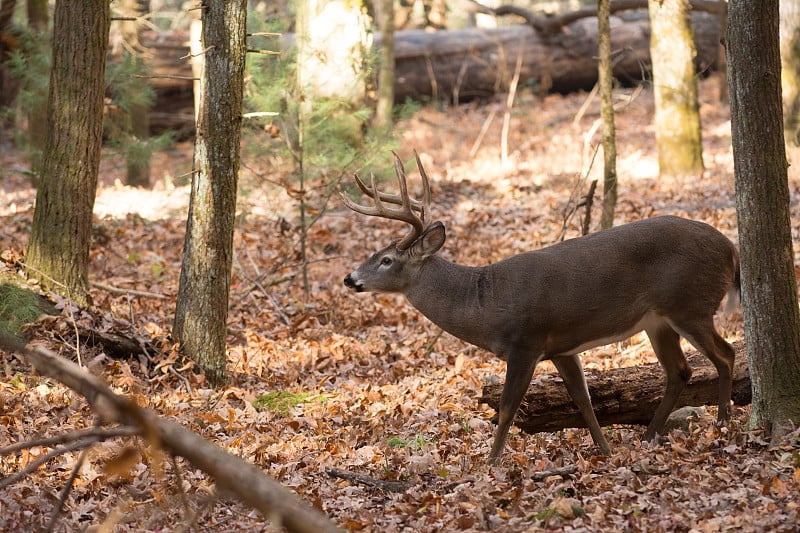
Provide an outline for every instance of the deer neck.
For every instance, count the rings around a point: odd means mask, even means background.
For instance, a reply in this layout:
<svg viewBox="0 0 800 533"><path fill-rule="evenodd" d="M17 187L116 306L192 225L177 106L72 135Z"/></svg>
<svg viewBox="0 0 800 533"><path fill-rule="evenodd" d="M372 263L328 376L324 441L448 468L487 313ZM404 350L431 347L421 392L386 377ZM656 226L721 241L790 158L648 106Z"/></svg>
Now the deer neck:
<svg viewBox="0 0 800 533"><path fill-rule="evenodd" d="M485 331L488 326L486 318L494 314L493 301L493 286L490 271L485 267L472 267L455 264L436 256L432 256L421 266L414 283L404 293L407 300L426 317L446 331L475 345L494 351L494 347L487 346L484 340L492 337Z"/></svg>

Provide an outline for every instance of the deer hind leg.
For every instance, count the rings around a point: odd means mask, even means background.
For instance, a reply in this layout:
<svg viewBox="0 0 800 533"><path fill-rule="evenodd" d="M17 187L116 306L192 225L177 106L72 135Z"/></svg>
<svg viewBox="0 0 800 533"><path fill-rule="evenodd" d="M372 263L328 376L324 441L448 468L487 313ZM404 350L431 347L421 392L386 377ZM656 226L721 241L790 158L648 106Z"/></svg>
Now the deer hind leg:
<svg viewBox="0 0 800 533"><path fill-rule="evenodd" d="M526 354L511 354L507 360L507 369L505 382L501 396L498 416L498 424L489 458L489 464L497 464L502 453L509 430L517 411L528 388L535 368L541 357L533 357Z"/></svg>
<svg viewBox="0 0 800 533"><path fill-rule="evenodd" d="M661 433L668 417L689 380L692 373L680 345L680 336L671 326L663 321L645 330L656 355L666 375L666 386L664 395L653 417L644 434L643 440L652 440Z"/></svg>
<svg viewBox="0 0 800 533"><path fill-rule="evenodd" d="M717 370L719 382L719 398L718 421L722 422L729 419L731 411L731 402L733 370L735 355L733 348L716 332L713 322L713 316L701 322L685 324L675 324L675 329L697 349L711 361Z"/></svg>
<svg viewBox="0 0 800 533"><path fill-rule="evenodd" d="M556 367L564 382L570 395L578 408L586 424L595 443L601 450L604 455L611 455L611 449L602 431L592 406L587 384L580 359L576 354L567 356L555 356L551 360Z"/></svg>

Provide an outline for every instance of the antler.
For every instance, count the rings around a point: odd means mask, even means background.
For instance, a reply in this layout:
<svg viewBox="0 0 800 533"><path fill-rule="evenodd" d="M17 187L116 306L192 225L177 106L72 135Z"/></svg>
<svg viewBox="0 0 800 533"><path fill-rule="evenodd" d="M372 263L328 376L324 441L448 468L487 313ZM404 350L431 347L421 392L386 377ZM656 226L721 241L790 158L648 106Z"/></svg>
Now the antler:
<svg viewBox="0 0 800 533"><path fill-rule="evenodd" d="M361 214L406 222L412 226L412 231L396 244L399 250L405 250L421 235L429 222L431 194L429 180L415 149L414 154L423 184L423 198L421 202L408 196L407 179L399 156L393 150L395 168L400 190L400 195L379 192L376 186L374 174L370 173L371 188L369 187L355 174L355 180L360 189L373 199L373 206L360 205L349 199L345 194L341 193L342 199L346 206L352 210ZM401 206L398 210L386 206L383 202Z"/></svg>

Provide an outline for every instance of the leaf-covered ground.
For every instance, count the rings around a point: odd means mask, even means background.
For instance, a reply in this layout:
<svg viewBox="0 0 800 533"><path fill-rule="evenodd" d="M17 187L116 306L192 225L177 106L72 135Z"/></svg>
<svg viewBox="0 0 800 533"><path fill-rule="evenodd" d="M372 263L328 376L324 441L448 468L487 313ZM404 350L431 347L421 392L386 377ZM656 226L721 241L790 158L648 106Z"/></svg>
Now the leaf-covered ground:
<svg viewBox="0 0 800 533"><path fill-rule="evenodd" d="M401 224L369 220L336 207L311 230L310 298L302 295L294 209L280 190L251 177L258 172L277 182L281 177L271 161L244 161L229 320L231 386L214 391L169 344L188 196L180 177L188 172L192 146L184 144L154 158L155 189L144 193L119 186L125 166L112 157L103 163L91 267L93 282L167 296L160 299L94 289L92 314L65 306L62 316L41 321L28 329L29 336L104 377L113 387L257 465L347 529L370 531L789 531L798 529L799 435L773 441L745 429L747 409L737 408L727 428L699 420L656 445L640 443L641 427L607 427L614 455L601 458L585 429L529 436L513 430L500 467L485 465L493 430L491 409L478 403L483 383L504 379L504 363L440 331L397 296L350 294L341 283L344 275L404 229ZM416 147L434 184L435 215L449 227L445 256L475 266L557 241L566 207L580 175L591 165L598 105L584 94L520 98L513 111L509 134L510 160L504 165L499 156L503 104L494 102L438 110L428 106L400 124L404 157ZM56 530L71 531L115 525L117 531L164 531L193 520L203 531L252 531L270 528L263 516L225 497L213 498L213 481L179 461L179 472L144 448L125 451L126 443L112 440L91 447ZM706 221L736 240L729 116L716 100L717 81L706 80L701 87L706 173L698 179L659 180L652 122L652 96L648 91L620 90L617 115L620 191L618 222L669 212ZM32 375L29 367L5 353L0 381L0 445L92 427L95 417L80 397L57 383ZM0 530L32 530L46 523L80 450L60 454L13 485L0 490ZM0 199L2 269L10 271L28 241L34 193L26 184L24 160L5 145L0 164L4 186ZM110 359L98 348L76 340L76 325L154 339L149 357ZM644 336L585 353L585 365L595 370L654 361ZM38 446L0 458L2 477L18 472L52 449ZM357 473L378 481L403 481L396 492L328 475L329 468ZM729 340L742 338L741 316L721 317L717 324ZM790 189L796 202L800 183L790 167ZM568 224L568 236L577 236L577 217ZM600 177L600 157L589 174ZM553 371L543 363L538 373Z"/></svg>

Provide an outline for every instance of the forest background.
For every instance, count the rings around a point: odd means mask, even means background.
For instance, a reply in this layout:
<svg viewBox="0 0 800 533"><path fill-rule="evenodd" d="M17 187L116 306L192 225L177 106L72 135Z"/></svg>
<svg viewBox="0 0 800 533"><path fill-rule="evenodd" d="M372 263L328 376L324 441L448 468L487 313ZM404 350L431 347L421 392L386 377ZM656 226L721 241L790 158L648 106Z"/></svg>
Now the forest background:
<svg viewBox="0 0 800 533"><path fill-rule="evenodd" d="M477 265L580 235L583 217L591 213L590 230L599 230L600 205L577 206L593 179L604 180L597 147L600 142L600 99L593 91L550 93L544 78L461 103L440 95L403 102L389 130L364 134L331 105L319 114L321 139L352 142L307 149L306 174L297 174L297 151L287 142L293 122L280 121L281 105L291 105L278 70L248 70L246 110L254 116L244 123L227 321L227 385L216 387L180 353L172 337L192 170L192 133L183 129L185 111L170 134L149 140L142 152L124 149L136 144L134 119L146 113L134 96L147 91L135 82L148 79L143 67L112 48L102 154L89 253L90 305L78 305L54 291L54 311L23 328L26 339L83 365L115 390L254 464L347 530L791 530L796 522L800 453L796 433L774 440L759 430L748 430L749 407L736 407L728 427L716 427L707 413L673 431L661 445L640 443L641 427L614 426L607 429L614 453L610 458L598 456L585 429L527 435L516 431L509 440L509 452L501 466L485 466L494 411L480 401L484 386L502 380L503 362L442 332L396 295L353 295L340 280L371 253L399 235L397 224L370 220L346 211L334 195L355 171L390 177L391 148L407 161L417 149L434 185L434 215L448 226L447 258ZM149 438L136 439L94 428L100 418L74 389L30 372L30 366L5 354L1 381L0 529L249 530L265 527L265 518L214 485L214 478L181 458L166 458ZM641 83L614 86L619 223L666 213L707 221L737 242L731 124L724 79L714 69L696 77L702 130L702 171L674 176L662 172L656 143L652 79L644 68ZM33 223L37 153L31 138L40 124L31 75L20 97L7 107L2 130L2 268L5 275L19 277ZM655 362L645 335L583 354L589 372ZM192 12L183 5L152 2L147 27L164 39L188 30ZM250 2L249 23L272 20L287 12L266 3ZM718 326L730 342L743 340L742 316L719 317ZM435 5L411 10L418 25L437 26ZM120 354L101 339L133 339L140 349ZM124 42L123 20L111 21L111 42ZM798 199L798 176L789 166L789 186L792 204ZM130 186L130 177L147 168L147 186ZM369 102L347 114L347 119L371 116ZM22 3L13 10L14 24L26 23ZM548 380L553 368L543 363L536 380ZM786 142L789 164L797 162L794 142ZM11 301L5 308L28 309L34 304ZM790 230L797 251L797 221Z"/></svg>

